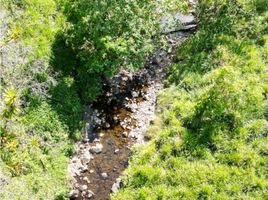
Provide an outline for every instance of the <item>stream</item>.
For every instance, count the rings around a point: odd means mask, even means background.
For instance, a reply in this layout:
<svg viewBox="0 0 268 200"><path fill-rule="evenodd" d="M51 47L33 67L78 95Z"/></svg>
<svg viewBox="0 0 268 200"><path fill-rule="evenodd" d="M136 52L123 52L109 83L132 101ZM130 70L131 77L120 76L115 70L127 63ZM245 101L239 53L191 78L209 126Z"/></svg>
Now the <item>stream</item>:
<svg viewBox="0 0 268 200"><path fill-rule="evenodd" d="M144 134L154 119L156 110L157 92L165 87L163 83L165 79L167 71L172 64L176 47L182 43L193 31L196 26L193 13L189 13L184 15L177 13L175 16L184 26L178 30L169 27L166 32L166 38L168 45L167 51L158 50L145 65L145 67L134 73L126 71L122 71L110 79L103 81L103 95L99 97L95 103L85 106L84 119L86 123L84 130L84 139L76 145L76 153L71 159L69 165L68 170L72 178L73 189L70 193L70 199L79 200L106 200L110 199L110 193L117 192L120 187L121 181L120 177L128 165L128 160L131 154L131 149L134 144L140 144L146 142L147 139Z"/></svg>

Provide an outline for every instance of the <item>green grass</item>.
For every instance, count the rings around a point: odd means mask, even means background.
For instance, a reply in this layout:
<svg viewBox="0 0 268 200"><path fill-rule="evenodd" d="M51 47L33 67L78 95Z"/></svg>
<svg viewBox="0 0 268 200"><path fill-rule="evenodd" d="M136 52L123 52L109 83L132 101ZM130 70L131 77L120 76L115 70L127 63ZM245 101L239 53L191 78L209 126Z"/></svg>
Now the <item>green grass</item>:
<svg viewBox="0 0 268 200"><path fill-rule="evenodd" d="M148 134L151 138L150 142L135 149L128 169L123 177L124 183L123 188L111 198L118 200L129 199L145 200L175 199L268 199L268 193L268 148L268 101L267 97L268 91L268 41L267 28L268 16L267 3L263 1L234 1L226 0L214 1L204 0L199 3L197 12L200 21L198 32L187 40L177 51L177 62L173 67L167 82L168 88L161 92L158 99L162 112L160 116L161 122L157 122L151 129Z"/></svg>

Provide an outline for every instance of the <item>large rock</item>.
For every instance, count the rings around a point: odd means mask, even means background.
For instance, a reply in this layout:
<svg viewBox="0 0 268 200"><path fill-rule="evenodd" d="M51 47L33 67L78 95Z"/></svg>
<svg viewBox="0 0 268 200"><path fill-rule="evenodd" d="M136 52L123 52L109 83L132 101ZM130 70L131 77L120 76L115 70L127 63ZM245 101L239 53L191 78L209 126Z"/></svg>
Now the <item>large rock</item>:
<svg viewBox="0 0 268 200"><path fill-rule="evenodd" d="M97 153L97 154L102 152L103 146L102 144L98 143L96 145L90 148L90 151L93 153Z"/></svg>
<svg viewBox="0 0 268 200"><path fill-rule="evenodd" d="M80 174L84 172L87 170L87 167L82 164L81 159L80 159L76 157L74 157L71 161L71 162L68 167L68 171L71 175L73 177L82 175Z"/></svg>
<svg viewBox="0 0 268 200"><path fill-rule="evenodd" d="M193 14L187 14L185 15L180 13L176 13L173 15L166 16L161 19L161 24L163 31L163 33L169 33L181 30L185 30L189 29L189 25L194 25L195 23L195 18ZM191 28L193 28L192 26ZM187 26L187 29L186 28Z"/></svg>

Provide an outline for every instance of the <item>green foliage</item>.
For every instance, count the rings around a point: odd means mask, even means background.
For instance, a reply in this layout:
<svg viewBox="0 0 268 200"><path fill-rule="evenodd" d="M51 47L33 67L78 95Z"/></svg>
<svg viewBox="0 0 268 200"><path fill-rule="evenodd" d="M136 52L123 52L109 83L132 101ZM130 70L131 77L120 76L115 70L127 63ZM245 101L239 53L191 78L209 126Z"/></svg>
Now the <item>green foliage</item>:
<svg viewBox="0 0 268 200"><path fill-rule="evenodd" d="M18 95L16 89L13 88L9 88L4 91L4 100L3 98L4 104L3 106L4 108L2 112L2 117L5 118L10 118L18 112L19 102Z"/></svg>
<svg viewBox="0 0 268 200"><path fill-rule="evenodd" d="M4 6L8 8L11 12L12 16L12 23L10 23L9 34L9 40L21 40L25 45L29 45L33 49L32 54L34 55L26 55L32 59L41 58L50 54L50 46L54 39L54 36L58 29L63 23L63 19L62 14L58 12L57 3L55 0L21 0L17 1L13 0L8 0L3 2ZM23 11L18 13L18 10Z"/></svg>
<svg viewBox="0 0 268 200"><path fill-rule="evenodd" d="M67 20L63 34L58 34L65 43L60 45L67 47L66 51L71 51L75 54L75 58L70 58L76 60L76 64L67 69L62 65L61 71L68 71L70 75L74 77L84 100L89 101L95 100L101 91L101 79L104 77L109 77L117 72L122 68L126 68L132 70L142 67L146 59L153 51L155 46L154 41L158 40L160 46L160 34L159 22L160 16L169 10L169 4L174 5L173 10L184 3L169 0L163 1L137 0L138 1L116 0L108 0L94 1L81 0L77 1L61 1L62 6ZM55 57L53 62L57 62L62 56L67 54L62 52ZM56 53L59 48L56 43L55 47Z"/></svg>
<svg viewBox="0 0 268 200"><path fill-rule="evenodd" d="M267 48L268 44L267 29L268 10L266 1L246 1L219 0L215 1L203 0L198 4L199 30L178 49L177 56L178 63L173 66L168 80L169 87L159 94L159 104L162 111L161 117L163 122L159 125L157 134L150 134L152 140L147 144L136 150L129 167L124 177L124 185L119 193L113 195L113 199L223 199L267 199L268 186L267 175L268 120L267 109L268 65Z"/></svg>
<svg viewBox="0 0 268 200"><path fill-rule="evenodd" d="M57 7L57 2L53 0L24 0L18 1L8 0L1 3L1 9L4 9L7 17L1 20L7 24L7 30L3 30L4 38L3 45L7 47L11 46L15 53L15 58L11 62L7 62L5 70L6 74L1 81L1 95L0 132L0 178L7 182L1 182L0 199L64 199L69 190L69 186L67 170L68 158L72 152L73 146L73 139L78 139L80 135L81 121L81 107L80 100L76 92L73 79L65 76L56 76L53 70L49 65L49 58L51 55L52 44L58 31L62 27L63 18ZM25 51L17 50L21 48L25 49ZM18 85L16 79L20 80ZM25 62L20 62L20 60L25 60ZM7 56L6 60L11 59Z"/></svg>

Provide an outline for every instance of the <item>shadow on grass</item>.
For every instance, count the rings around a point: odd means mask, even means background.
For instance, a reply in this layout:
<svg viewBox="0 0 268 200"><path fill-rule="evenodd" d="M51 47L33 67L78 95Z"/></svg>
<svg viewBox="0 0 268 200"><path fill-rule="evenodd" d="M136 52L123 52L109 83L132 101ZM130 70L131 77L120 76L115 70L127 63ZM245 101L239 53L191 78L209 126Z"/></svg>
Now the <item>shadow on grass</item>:
<svg viewBox="0 0 268 200"><path fill-rule="evenodd" d="M56 85L51 87L49 91L51 97L50 104L53 110L57 112L62 122L68 127L69 133L69 138L75 140L79 139L79 133L82 127L82 103L78 94L77 85L75 81L75 73L74 69L78 64L75 52L69 47L65 44L65 40L63 34L59 33L56 38L54 43L52 47L52 55L50 61L50 65L55 73L57 74L58 81Z"/></svg>

